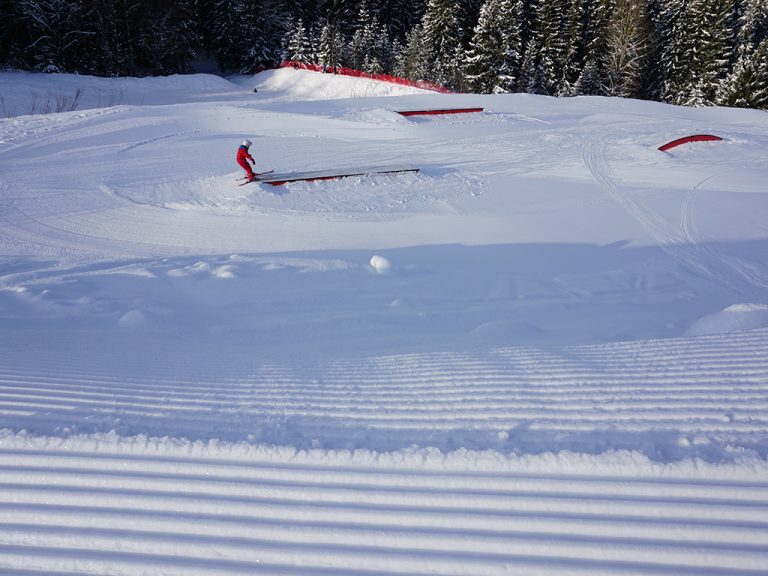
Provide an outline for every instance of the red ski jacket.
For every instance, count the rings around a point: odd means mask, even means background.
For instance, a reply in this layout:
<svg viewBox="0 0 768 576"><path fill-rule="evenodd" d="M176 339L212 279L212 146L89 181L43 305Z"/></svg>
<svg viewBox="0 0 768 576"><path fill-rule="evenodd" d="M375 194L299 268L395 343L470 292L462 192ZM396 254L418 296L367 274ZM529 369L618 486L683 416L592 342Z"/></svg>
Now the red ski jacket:
<svg viewBox="0 0 768 576"><path fill-rule="evenodd" d="M238 163L242 166L247 166L247 160L251 160L253 162L254 160L246 147L241 145L238 150L236 159Z"/></svg>

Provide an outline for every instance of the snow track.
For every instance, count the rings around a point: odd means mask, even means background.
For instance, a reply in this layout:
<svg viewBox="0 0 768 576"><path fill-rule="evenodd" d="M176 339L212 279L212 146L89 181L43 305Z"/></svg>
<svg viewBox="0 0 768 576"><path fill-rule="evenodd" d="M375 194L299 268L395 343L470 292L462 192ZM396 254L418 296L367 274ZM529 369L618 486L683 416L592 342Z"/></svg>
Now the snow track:
<svg viewBox="0 0 768 576"><path fill-rule="evenodd" d="M685 197L682 207L682 215L679 227L673 223L669 223L644 204L641 198L641 190L631 188L617 175L611 166L607 156L608 143L597 139L588 139L583 148L584 162L602 188L648 231L657 243L663 249L681 265L689 269L696 275L726 287L733 287L746 292L738 283L762 290L768 289L768 278L763 273L733 257L722 253L694 236L695 227L691 221L691 205L697 190L718 174L709 176L697 183Z"/></svg>
<svg viewBox="0 0 768 576"><path fill-rule="evenodd" d="M342 359L309 369L269 361L247 375L223 368L215 382L199 374L142 380L116 369L23 367L5 356L0 381L0 420L26 432L0 435L0 573L9 574L430 574L649 574L734 575L761 574L768 562L768 483L756 469L736 464L742 454L768 451L764 436L768 403L768 330L699 338L572 347L554 351L518 348ZM500 456L504 452L536 453L538 449L600 450L601 455ZM290 429L293 447L267 448L268 443L287 444L278 431ZM721 463L657 463L693 456ZM176 442L133 435L139 429L157 437L175 433ZM443 448L445 452L407 447L413 444Z"/></svg>
<svg viewBox="0 0 768 576"><path fill-rule="evenodd" d="M81 369L30 370L5 357L0 372L0 417L11 429L23 429L42 435L115 432L125 436L145 432L154 436L179 435L198 440L256 441L310 448L358 449L374 446L385 451L416 445L450 450L460 446L476 449L520 450L527 453L563 449L589 452L596 443L605 448L637 450L654 459L693 457L728 460L734 447L768 453L764 431L768 423L768 331L760 331L687 339L566 348L547 351L523 348L505 348L479 352L454 352L343 359L302 365L268 361L247 372L223 367L208 376L174 370L174 375L147 379L115 369L102 375Z"/></svg>
<svg viewBox="0 0 768 576"><path fill-rule="evenodd" d="M187 457L183 446L162 456L145 454L147 446L102 442L96 453L77 452L68 447L30 448L36 442L22 438L5 438L20 447L0 449L0 573L47 573L53 569L73 574L227 574L273 573L318 574L507 574L511 572L546 574L759 574L768 560L768 483L733 479L705 480L691 468L674 476L654 474L649 463L638 462L636 477L568 473L569 463L560 463L560 473L514 473L501 462L498 472L462 471L468 461L421 463L373 458L369 455L330 455L317 450L306 454L245 454L235 460L228 451L209 448L207 457ZM612 462L591 462L593 472L611 470Z"/></svg>

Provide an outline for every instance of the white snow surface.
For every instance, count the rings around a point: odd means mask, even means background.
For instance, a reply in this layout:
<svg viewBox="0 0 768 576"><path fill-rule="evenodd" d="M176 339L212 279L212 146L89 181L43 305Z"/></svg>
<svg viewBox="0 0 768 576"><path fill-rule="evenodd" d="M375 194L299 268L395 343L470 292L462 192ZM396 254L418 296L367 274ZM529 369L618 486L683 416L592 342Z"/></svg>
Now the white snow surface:
<svg viewBox="0 0 768 576"><path fill-rule="evenodd" d="M9 72L0 78L0 575L441 574L768 575L768 113L748 110L682 108L649 102L587 97L559 99L527 95L443 95L375 81L285 69L241 79L199 75L146 79L113 79ZM419 173L361 176L330 181L239 185L234 153L243 138L252 139L257 171L320 171L386 165L417 165ZM396 110L483 106L483 113L403 118ZM718 134L724 141L687 144L663 154L658 145L697 132Z"/></svg>

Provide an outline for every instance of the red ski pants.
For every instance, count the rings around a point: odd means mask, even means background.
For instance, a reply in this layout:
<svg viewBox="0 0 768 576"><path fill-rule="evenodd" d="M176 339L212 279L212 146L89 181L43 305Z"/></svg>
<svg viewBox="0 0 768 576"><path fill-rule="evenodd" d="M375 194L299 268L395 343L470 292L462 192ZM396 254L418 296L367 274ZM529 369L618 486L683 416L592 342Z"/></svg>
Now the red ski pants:
<svg viewBox="0 0 768 576"><path fill-rule="evenodd" d="M238 162L241 167L246 171L247 178L251 178L255 175L248 161L244 158L242 159L238 159Z"/></svg>

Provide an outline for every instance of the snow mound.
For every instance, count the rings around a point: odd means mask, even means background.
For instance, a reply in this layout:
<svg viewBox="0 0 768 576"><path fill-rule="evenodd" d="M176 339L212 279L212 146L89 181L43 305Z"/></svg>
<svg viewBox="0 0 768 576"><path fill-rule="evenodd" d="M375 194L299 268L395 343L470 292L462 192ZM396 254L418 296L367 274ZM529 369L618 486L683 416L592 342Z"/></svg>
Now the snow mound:
<svg viewBox="0 0 768 576"><path fill-rule="evenodd" d="M130 310L121 316L118 322L118 326L125 328L139 328L145 326L147 323L147 319L144 313L139 310Z"/></svg>
<svg viewBox="0 0 768 576"><path fill-rule="evenodd" d="M327 74L304 70L296 70L289 68L261 72L256 78L255 88L261 93L266 91L273 99L310 101L321 100L419 94L432 94L431 92L417 88L369 79Z"/></svg>
<svg viewBox="0 0 768 576"><path fill-rule="evenodd" d="M686 332L685 336L700 336L739 331L759 329L768 327L768 304L737 304L728 307L720 312L704 316L695 322Z"/></svg>
<svg viewBox="0 0 768 576"><path fill-rule="evenodd" d="M211 94L229 93L239 90L235 84L218 76L207 74L176 75L140 78L104 78L86 75L70 74L40 74L28 72L8 72L0 75L0 92L3 96L0 106L0 117L13 117L30 114L41 114L103 108L121 105L159 105L198 101Z"/></svg>
<svg viewBox="0 0 768 576"><path fill-rule="evenodd" d="M341 115L341 119L348 121L358 122L381 125L405 125L409 122L407 118L390 109L382 108L375 108L373 109L355 109L346 111Z"/></svg>

